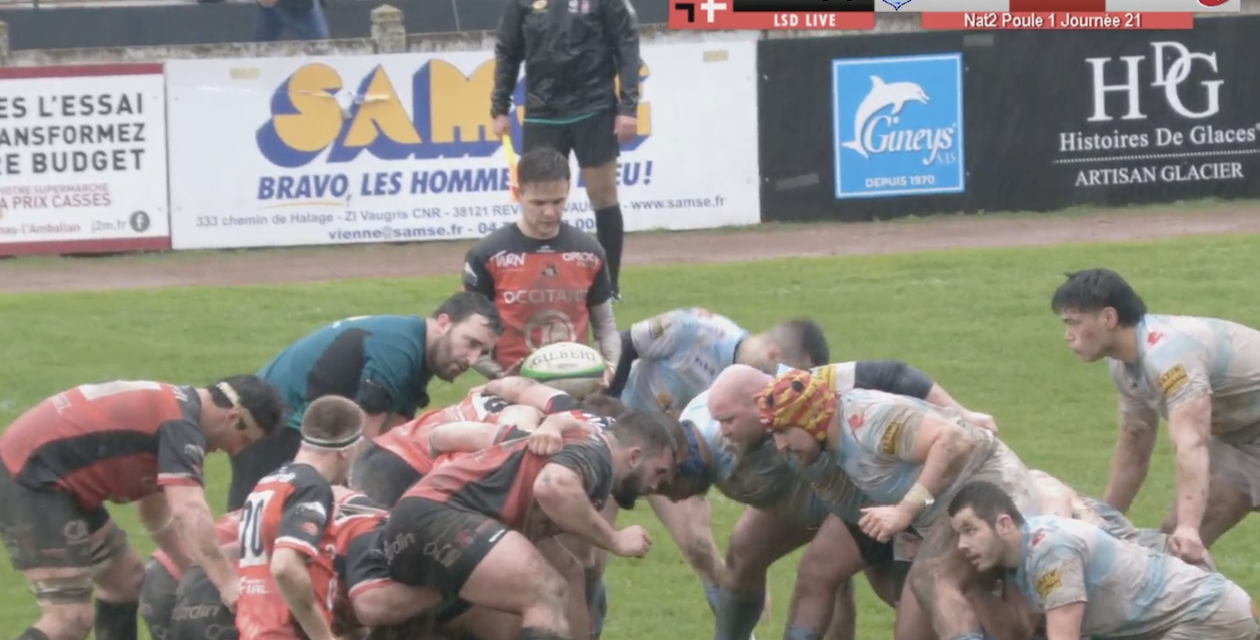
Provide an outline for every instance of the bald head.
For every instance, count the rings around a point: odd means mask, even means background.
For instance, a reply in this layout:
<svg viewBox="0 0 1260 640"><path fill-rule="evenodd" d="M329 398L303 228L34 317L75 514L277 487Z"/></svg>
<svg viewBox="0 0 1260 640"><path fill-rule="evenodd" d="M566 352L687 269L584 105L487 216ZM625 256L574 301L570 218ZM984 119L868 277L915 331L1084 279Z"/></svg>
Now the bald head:
<svg viewBox="0 0 1260 640"><path fill-rule="evenodd" d="M757 411L755 396L773 381L773 377L751 366L735 364L722 371L709 389L708 408L710 415L719 425L724 436L742 444L750 444L762 441L766 433Z"/></svg>

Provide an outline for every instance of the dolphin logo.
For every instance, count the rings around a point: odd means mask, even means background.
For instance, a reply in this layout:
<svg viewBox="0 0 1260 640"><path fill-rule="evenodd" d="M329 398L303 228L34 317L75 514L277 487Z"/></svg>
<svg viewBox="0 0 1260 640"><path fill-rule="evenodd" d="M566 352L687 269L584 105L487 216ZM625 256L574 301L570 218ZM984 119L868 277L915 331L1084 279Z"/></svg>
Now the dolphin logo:
<svg viewBox="0 0 1260 640"><path fill-rule="evenodd" d="M864 132L871 118L887 107L892 106L891 115L897 115L903 108L906 102L915 101L925 104L929 104L929 98L918 84L911 82L903 82L885 83L880 77L873 75L869 77L873 85L868 95L859 103L854 120L854 137L852 141L844 142L841 146L851 149L865 158L870 158L863 142Z"/></svg>

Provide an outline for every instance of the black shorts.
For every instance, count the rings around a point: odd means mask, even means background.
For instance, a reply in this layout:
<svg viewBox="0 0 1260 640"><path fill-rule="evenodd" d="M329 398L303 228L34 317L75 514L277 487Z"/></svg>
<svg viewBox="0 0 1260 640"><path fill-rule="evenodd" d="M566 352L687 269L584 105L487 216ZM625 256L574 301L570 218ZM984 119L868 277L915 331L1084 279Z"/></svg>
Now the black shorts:
<svg viewBox="0 0 1260 640"><path fill-rule="evenodd" d="M349 481L350 488L360 491L379 504L392 507L408 489L422 478L421 474L401 457L394 453L369 441L353 463Z"/></svg>
<svg viewBox="0 0 1260 640"><path fill-rule="evenodd" d="M235 624L235 614L223 605L218 590L200 567L193 567L184 573L176 593L176 602L171 615L170 633L167 640L236 640L240 637Z"/></svg>
<svg viewBox="0 0 1260 640"><path fill-rule="evenodd" d="M864 533L858 525L846 522L846 526L859 550L862 560L866 566L873 566L885 563L892 562L894 558L892 541L881 543Z"/></svg>
<svg viewBox="0 0 1260 640"><path fill-rule="evenodd" d="M538 123L527 120L522 124L522 153L526 153L533 149L543 147L553 148L567 157L571 151L576 156L580 168L590 168L603 166L619 157L620 146L614 129L617 113L614 109L594 114L574 122L563 124Z"/></svg>
<svg viewBox="0 0 1260 640"><path fill-rule="evenodd" d="M173 575L160 563L150 558L146 565L139 605L140 614L153 640L168 640L172 613L176 603L176 592L178 583Z"/></svg>
<svg viewBox="0 0 1260 640"><path fill-rule="evenodd" d="M343 582L352 602L359 593L369 590L374 586L391 582L389 564L381 542L384 538L384 528L380 527L370 534L360 536L352 540L346 552L344 566L345 574L337 577ZM447 596L438 606L434 614L437 624L445 624L467 612L473 605L456 596Z"/></svg>
<svg viewBox="0 0 1260 640"><path fill-rule="evenodd" d="M103 505L89 511L83 509L74 495L59 489L34 489L17 483L4 464L0 462L0 538L16 571L26 571L35 569L76 568L86 569L109 558L98 556L102 550L92 549L90 536L109 524L110 518Z"/></svg>
<svg viewBox="0 0 1260 640"><path fill-rule="evenodd" d="M282 424L272 433L251 444L230 458L232 475L229 489L227 511L235 511L242 508L246 499L261 479L294 458L301 446L301 432Z"/></svg>
<svg viewBox="0 0 1260 640"><path fill-rule="evenodd" d="M402 584L435 588L446 598L456 597L474 570L508 530L505 525L482 514L460 507L423 498L405 497L395 505L384 528L383 546L389 563L390 579Z"/></svg>

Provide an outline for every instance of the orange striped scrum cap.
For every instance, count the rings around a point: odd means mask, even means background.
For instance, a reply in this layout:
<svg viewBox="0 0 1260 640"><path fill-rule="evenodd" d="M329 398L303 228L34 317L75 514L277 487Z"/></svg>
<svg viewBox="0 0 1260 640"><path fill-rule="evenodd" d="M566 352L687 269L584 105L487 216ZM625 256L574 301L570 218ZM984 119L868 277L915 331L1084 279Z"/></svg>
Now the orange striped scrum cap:
<svg viewBox="0 0 1260 640"><path fill-rule="evenodd" d="M827 429L837 413L837 398L832 388L821 378L803 370L796 370L778 377L769 383L756 397L761 421L772 431L781 431L791 428L803 428L821 442L827 439Z"/></svg>

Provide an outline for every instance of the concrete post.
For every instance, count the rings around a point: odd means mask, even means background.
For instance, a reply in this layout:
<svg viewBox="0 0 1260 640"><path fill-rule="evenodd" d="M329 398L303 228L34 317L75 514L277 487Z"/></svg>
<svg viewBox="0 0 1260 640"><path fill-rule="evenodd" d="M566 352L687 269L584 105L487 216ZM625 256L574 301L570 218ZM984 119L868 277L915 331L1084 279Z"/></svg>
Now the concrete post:
<svg viewBox="0 0 1260 640"><path fill-rule="evenodd" d="M388 5L383 5L371 11L370 15L371 23L371 37L377 53L404 53L407 49L405 27L403 21L403 12L398 8Z"/></svg>

